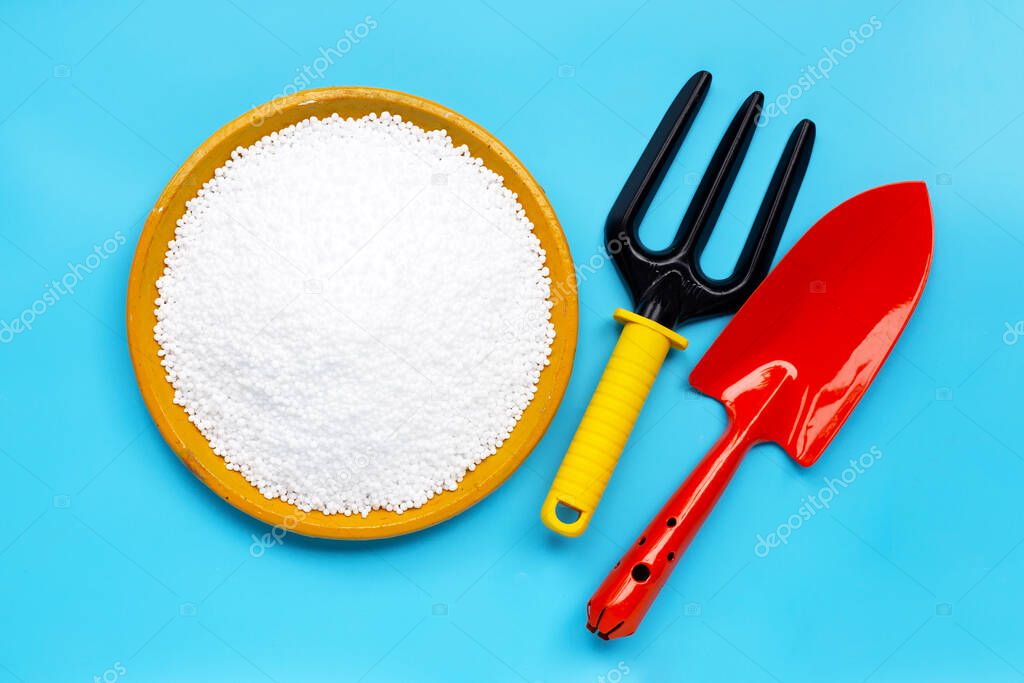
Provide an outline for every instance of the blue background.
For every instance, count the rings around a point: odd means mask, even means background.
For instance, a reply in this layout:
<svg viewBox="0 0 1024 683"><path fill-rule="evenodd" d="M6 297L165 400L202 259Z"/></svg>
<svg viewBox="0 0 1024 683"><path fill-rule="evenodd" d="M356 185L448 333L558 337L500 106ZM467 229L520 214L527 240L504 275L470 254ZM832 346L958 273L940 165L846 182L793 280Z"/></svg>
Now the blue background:
<svg viewBox="0 0 1024 683"><path fill-rule="evenodd" d="M0 350L0 468L6 498L0 532L0 681L322 681L911 681L1024 680L1024 522L1020 398L1024 367L1024 275L1024 172L1019 161L1024 138L1024 3L1005 0L778 2L390 2L302 4L245 0L64 2L0 2L0 320L15 319L74 264L120 230L129 242ZM369 14L379 25L310 85L361 84L408 91L451 106L498 134L541 181L561 219L578 264L599 253L601 226L615 194L678 87L697 68L714 72L713 89L643 231L652 245L666 242L738 102L757 87L772 101L873 15L883 25L758 133L706 257L712 273L727 272L790 128L804 115L819 123L815 156L783 241L784 250L820 215L852 194L892 180L925 179L934 203L936 246L931 280L916 315L870 392L816 468L804 471L771 446L754 450L635 637L605 644L583 630L585 601L611 564L723 428L721 407L686 390L689 369L726 321L689 325L690 351L672 354L588 534L578 540L559 539L539 525L538 507L619 331L609 314L628 299L611 266L587 276L581 287L579 351L572 381L552 428L526 464L493 496L453 521L411 537L359 545L287 537L255 558L249 548L269 528L230 508L192 477L161 440L137 392L126 346L123 307L132 250L146 214L174 170L214 129L272 96ZM876 446L884 456L763 560L753 553L757 535L777 529L850 460Z"/></svg>

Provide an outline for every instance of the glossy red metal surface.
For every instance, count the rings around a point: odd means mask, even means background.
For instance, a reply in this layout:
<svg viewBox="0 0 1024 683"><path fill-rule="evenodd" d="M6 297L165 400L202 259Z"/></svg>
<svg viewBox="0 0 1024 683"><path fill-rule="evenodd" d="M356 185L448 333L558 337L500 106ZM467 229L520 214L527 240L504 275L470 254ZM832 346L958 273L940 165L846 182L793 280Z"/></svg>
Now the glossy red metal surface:
<svg viewBox="0 0 1024 683"><path fill-rule="evenodd" d="M816 462L865 392L903 330L924 288L932 253L932 217L926 186L919 181L883 186L857 195L829 212L804 235L742 307L691 373L692 386L724 403L730 420L726 432L680 487L611 572L588 603L588 628L605 639L631 635L732 477L746 451L757 442L774 441L805 467Z"/></svg>

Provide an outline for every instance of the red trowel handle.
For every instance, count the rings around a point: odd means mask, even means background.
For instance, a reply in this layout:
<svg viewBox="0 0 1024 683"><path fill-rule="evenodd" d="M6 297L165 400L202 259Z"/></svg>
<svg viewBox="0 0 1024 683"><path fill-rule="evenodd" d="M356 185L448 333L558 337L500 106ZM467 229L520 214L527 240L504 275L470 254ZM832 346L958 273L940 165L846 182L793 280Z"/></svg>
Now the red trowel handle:
<svg viewBox="0 0 1024 683"><path fill-rule="evenodd" d="M677 563L724 490L750 445L744 430L736 430L731 423L729 428L650 523L639 538L625 554L591 598L587 607L588 629L605 639L624 637L633 634Z"/></svg>

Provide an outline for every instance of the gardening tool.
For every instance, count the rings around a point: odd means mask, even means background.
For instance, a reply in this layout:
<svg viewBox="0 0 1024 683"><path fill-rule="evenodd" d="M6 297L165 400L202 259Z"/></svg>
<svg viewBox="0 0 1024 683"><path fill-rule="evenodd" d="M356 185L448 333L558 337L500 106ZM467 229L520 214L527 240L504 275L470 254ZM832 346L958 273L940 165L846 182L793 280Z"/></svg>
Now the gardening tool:
<svg viewBox="0 0 1024 683"><path fill-rule="evenodd" d="M774 441L805 468L818 459L871 383L906 324L925 286L932 252L932 220L927 188L921 181L886 185L857 195L828 213L796 244L738 312L690 374L691 386L725 404L729 424L721 437L613 569L587 604L588 628L606 640L632 634L729 481L747 450L759 442Z"/></svg>
<svg viewBox="0 0 1024 683"><path fill-rule="evenodd" d="M713 281L702 270L698 262L747 150L759 117L764 94L756 91L746 99L726 131L689 205L673 243L663 251L651 251L638 241L638 229L658 186L662 181L710 87L711 75L703 70L689 79L671 104L610 211L605 227L605 245L631 292L636 313L616 308L613 318L625 326L542 507L541 520L553 530L567 536L579 536L587 527L669 348L686 349L687 341L673 330L687 320L727 314L736 311L767 274L809 162L816 128L810 120L801 121L791 134L732 275Z"/></svg>

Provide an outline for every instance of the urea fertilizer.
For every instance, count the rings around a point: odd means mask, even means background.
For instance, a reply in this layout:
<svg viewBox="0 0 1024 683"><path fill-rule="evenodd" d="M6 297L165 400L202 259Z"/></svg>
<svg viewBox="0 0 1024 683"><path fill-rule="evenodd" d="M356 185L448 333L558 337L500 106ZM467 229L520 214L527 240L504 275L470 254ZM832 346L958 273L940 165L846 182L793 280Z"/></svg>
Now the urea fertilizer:
<svg viewBox="0 0 1024 683"><path fill-rule="evenodd" d="M455 489L465 474L504 443L533 397L556 332L550 320L550 279L544 252L517 197L464 146L455 148L445 131L427 131L388 113L355 119L314 117L266 136L248 148L238 148L189 203L166 253L164 273L157 283L155 339L175 397L215 452L269 498L279 498L306 511L365 515L376 508L399 512L420 506L442 491Z"/></svg>

